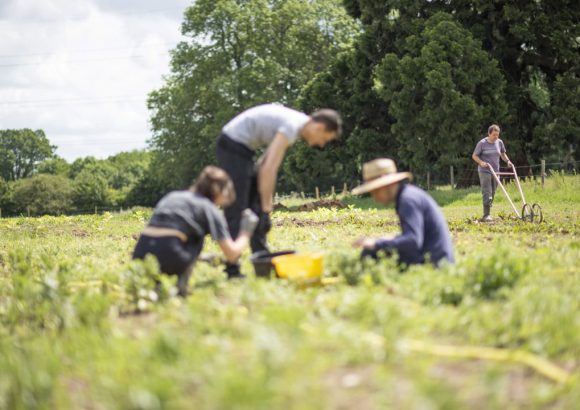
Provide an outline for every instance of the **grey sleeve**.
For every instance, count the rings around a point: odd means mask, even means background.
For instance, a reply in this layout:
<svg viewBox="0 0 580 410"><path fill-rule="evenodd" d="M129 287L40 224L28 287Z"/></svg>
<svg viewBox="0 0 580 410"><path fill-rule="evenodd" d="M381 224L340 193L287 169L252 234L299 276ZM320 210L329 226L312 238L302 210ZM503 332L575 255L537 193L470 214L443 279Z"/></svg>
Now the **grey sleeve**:
<svg viewBox="0 0 580 410"><path fill-rule="evenodd" d="M504 145L503 141L500 141L500 153L505 153L506 151L505 145Z"/></svg>
<svg viewBox="0 0 580 410"><path fill-rule="evenodd" d="M223 213L219 211L217 207L209 207L206 211L207 221L208 223L209 233L214 241L219 241L231 238L228 228L228 226Z"/></svg>
<svg viewBox="0 0 580 410"><path fill-rule="evenodd" d="M483 142L479 141L476 146L473 152L474 155L480 156L482 152L482 143Z"/></svg>

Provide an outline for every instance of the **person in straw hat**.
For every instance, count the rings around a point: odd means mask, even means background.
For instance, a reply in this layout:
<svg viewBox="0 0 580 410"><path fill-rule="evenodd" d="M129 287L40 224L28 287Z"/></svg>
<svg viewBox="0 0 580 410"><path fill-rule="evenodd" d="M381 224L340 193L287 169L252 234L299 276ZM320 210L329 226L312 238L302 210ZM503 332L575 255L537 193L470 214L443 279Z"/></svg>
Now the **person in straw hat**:
<svg viewBox="0 0 580 410"><path fill-rule="evenodd" d="M437 267L443 261L454 263L453 247L445 218L435 201L426 192L415 186L406 182L412 178L412 174L408 172L398 172L394 161L386 158L380 158L363 164L363 175L364 183L351 191L355 195L370 193L375 201L385 206L391 203L395 203L396 212L399 217L402 233L396 236L386 236L374 239L365 237L360 238L353 242L353 247L363 247L362 256L370 256L376 258L379 251L397 251L399 256L399 264L407 265L424 263L429 260Z"/></svg>

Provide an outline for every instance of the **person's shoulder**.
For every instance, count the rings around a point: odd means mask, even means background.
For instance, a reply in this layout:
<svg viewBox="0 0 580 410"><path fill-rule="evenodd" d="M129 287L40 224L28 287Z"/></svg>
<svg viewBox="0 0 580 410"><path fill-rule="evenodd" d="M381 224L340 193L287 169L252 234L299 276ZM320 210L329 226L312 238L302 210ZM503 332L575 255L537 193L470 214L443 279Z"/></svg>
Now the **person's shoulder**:
<svg viewBox="0 0 580 410"><path fill-rule="evenodd" d="M411 183L407 183L401 186L402 190L400 194L401 203L412 204L421 202L428 194L422 189L417 186Z"/></svg>
<svg viewBox="0 0 580 410"><path fill-rule="evenodd" d="M421 188L411 183L407 183L403 192L403 193L411 197L417 198L421 198L429 195L428 193Z"/></svg>

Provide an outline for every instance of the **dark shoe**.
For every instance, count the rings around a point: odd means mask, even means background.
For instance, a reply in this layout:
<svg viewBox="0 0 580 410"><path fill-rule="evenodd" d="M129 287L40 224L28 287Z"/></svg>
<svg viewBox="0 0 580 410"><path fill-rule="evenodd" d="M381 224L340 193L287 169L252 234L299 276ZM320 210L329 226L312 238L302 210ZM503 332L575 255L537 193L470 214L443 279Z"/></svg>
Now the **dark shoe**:
<svg viewBox="0 0 580 410"><path fill-rule="evenodd" d="M227 279L230 280L239 280L244 279L247 277L239 272L236 273L231 273L233 274L228 273L228 275Z"/></svg>

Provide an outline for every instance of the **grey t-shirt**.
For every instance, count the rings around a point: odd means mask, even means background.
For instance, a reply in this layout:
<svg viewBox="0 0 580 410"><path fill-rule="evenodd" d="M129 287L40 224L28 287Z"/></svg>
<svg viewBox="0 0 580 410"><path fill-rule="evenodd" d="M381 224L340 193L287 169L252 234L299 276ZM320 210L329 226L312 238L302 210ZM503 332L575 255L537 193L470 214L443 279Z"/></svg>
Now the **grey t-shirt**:
<svg viewBox="0 0 580 410"><path fill-rule="evenodd" d="M235 141L241 143L254 150L260 147L269 145L277 133L281 133L288 138L289 143L292 144L296 141L304 125L309 121L310 117L305 114L278 104L264 104L249 109L236 116L223 127L222 132Z"/></svg>
<svg viewBox="0 0 580 410"><path fill-rule="evenodd" d="M477 155L481 160L486 162L492 166L495 172L499 172L500 160L500 153L505 153L506 151L503 141L501 139L497 139L494 143L487 142L487 138L484 138L479 141L474 150L473 154ZM478 166L478 172L492 174L487 168L483 168L480 166Z"/></svg>
<svg viewBox="0 0 580 410"><path fill-rule="evenodd" d="M212 201L203 196L188 190L181 191L173 191L164 196L157 204L152 217L149 223L150 226L163 227L176 229L184 233L189 237L203 238L206 234L210 234L213 239L218 241L230 238L227 223L222 212L218 209Z"/></svg>

